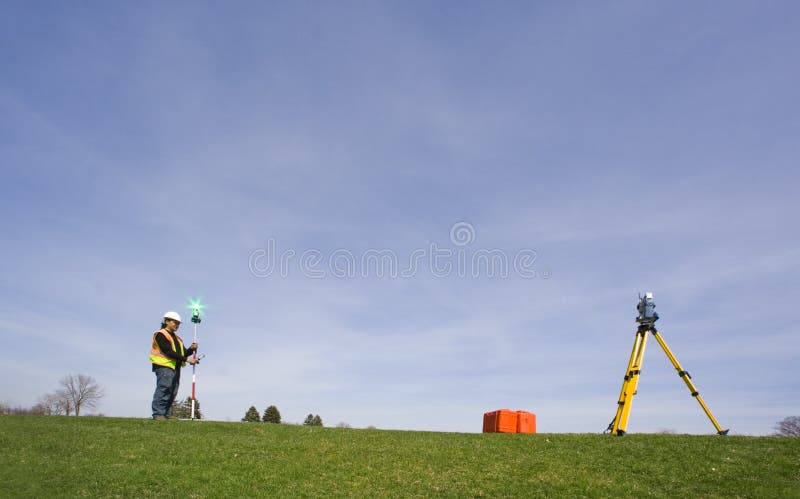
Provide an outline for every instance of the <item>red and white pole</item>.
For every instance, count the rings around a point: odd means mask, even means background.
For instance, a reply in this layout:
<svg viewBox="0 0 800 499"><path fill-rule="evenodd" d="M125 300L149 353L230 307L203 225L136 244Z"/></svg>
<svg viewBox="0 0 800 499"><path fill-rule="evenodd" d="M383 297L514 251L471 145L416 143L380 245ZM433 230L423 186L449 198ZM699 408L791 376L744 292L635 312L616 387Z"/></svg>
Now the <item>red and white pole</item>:
<svg viewBox="0 0 800 499"><path fill-rule="evenodd" d="M193 357L195 362L192 366L192 390L191 399L192 397L191 406L191 419L194 420L195 418L196 392L196 371L197 351L195 350ZM197 327L198 323L193 320L194 324L194 343L197 343Z"/></svg>

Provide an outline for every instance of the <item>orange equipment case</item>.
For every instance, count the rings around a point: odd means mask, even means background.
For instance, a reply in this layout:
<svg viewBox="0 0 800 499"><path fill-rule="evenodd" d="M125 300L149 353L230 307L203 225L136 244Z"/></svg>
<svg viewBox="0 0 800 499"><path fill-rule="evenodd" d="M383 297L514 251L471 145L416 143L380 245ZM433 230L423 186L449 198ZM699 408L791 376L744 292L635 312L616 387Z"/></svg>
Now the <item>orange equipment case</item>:
<svg viewBox="0 0 800 499"><path fill-rule="evenodd" d="M517 433L518 416L517 412L506 409L495 410L484 414L483 431L485 433L493 433L497 432L504 433Z"/></svg>
<svg viewBox="0 0 800 499"><path fill-rule="evenodd" d="M529 412L523 411L517 411L517 433L523 433L536 434L536 418L535 414Z"/></svg>
<svg viewBox="0 0 800 499"><path fill-rule="evenodd" d="M501 409L484 413L483 426L483 433L526 433L531 434L536 433L536 418L535 414L525 411L513 411L506 409Z"/></svg>

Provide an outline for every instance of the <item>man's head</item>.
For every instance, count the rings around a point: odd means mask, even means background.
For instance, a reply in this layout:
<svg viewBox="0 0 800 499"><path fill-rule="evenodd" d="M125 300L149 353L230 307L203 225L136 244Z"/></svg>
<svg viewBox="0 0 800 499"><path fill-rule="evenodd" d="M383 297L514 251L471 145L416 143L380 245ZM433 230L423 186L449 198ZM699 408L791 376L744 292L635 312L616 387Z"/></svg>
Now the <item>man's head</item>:
<svg viewBox="0 0 800 499"><path fill-rule="evenodd" d="M181 323L181 318L178 312L170 311L166 313L165 312L162 327L166 329L171 332L177 331Z"/></svg>

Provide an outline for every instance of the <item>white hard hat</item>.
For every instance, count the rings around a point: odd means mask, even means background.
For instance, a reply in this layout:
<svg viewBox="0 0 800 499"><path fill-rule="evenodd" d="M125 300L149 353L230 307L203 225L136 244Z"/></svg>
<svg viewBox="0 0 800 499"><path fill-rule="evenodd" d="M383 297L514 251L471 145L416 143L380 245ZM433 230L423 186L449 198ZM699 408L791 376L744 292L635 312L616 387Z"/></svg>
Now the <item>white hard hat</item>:
<svg viewBox="0 0 800 499"><path fill-rule="evenodd" d="M181 322L181 318L179 314L173 311L169 311L164 314L164 318L166 319L170 319L174 320L178 322Z"/></svg>

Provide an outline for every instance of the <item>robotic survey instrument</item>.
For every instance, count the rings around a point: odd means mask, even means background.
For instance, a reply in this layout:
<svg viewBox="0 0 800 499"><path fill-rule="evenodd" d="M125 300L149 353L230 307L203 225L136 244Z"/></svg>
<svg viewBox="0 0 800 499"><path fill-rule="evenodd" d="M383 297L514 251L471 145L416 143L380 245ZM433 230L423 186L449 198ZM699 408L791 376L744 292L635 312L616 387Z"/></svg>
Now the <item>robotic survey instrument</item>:
<svg viewBox="0 0 800 499"><path fill-rule="evenodd" d="M652 334L686 385L714 426L719 435L728 435L729 429L723 430L700 395L692 381L689 373L682 368L677 359L672 353L656 328L654 323L660 318L655 310L655 305L652 292L646 292L644 296L640 295L637 309L638 314L636 321L639 325L618 401L618 407L614 418L605 431L620 436L625 435L634 394L636 396L648 333Z"/></svg>
<svg viewBox="0 0 800 499"><path fill-rule="evenodd" d="M640 300L637 306L638 315L636 321L641 325L647 324L650 325L654 324L659 318L658 314L655 310L655 305L652 292L647 292L644 296L640 296Z"/></svg>

